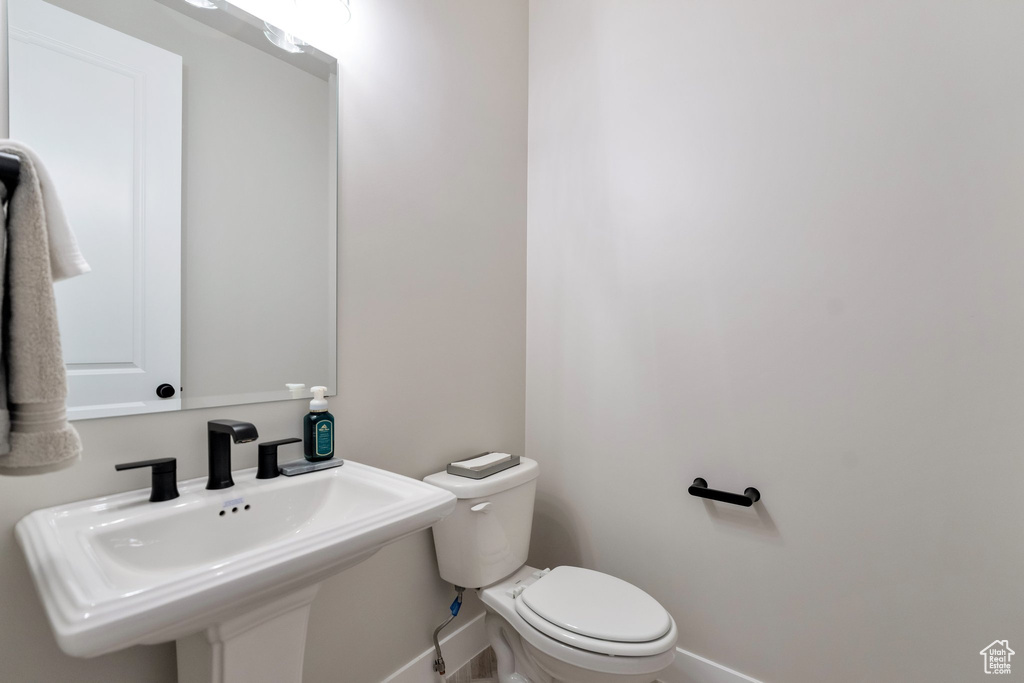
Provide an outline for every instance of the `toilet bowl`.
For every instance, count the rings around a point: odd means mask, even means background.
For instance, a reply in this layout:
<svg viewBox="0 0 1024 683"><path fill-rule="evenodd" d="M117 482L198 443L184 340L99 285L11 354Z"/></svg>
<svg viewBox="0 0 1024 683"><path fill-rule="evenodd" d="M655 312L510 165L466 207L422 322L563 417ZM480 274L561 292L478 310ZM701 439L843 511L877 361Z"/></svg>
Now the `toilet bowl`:
<svg viewBox="0 0 1024 683"><path fill-rule="evenodd" d="M626 582L601 573L574 567L562 567L541 571L525 565L510 577L480 590L480 598L488 610L488 635L498 657L499 679L516 671L515 665L502 672L502 649L515 660L523 658L532 670L527 673L527 679L534 683L557 681L568 683L650 683L673 662L677 635L676 624L654 599ZM633 610L620 599L640 598L639 609ZM529 606L533 595L550 601L533 601L540 613ZM604 636L600 638L582 633L583 629ZM609 594L628 588L616 599ZM563 582L575 585L563 592ZM600 626L611 628L600 634Z"/></svg>
<svg viewBox="0 0 1024 683"><path fill-rule="evenodd" d="M486 622L489 642L496 653L499 683L649 683L674 662L677 629L674 620L654 598L626 581L593 570L568 566L539 570L525 564L529 546L538 464L524 457L519 464L483 479L471 479L442 472L425 477L425 481L456 493L458 500L455 512L433 527L440 576L457 586L476 588L487 611Z"/></svg>

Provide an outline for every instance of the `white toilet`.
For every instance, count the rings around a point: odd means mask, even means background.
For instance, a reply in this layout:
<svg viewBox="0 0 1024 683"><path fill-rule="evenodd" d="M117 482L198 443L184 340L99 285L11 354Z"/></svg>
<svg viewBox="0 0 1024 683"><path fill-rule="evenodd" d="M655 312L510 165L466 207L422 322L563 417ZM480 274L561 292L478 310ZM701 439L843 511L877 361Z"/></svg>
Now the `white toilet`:
<svg viewBox="0 0 1024 683"><path fill-rule="evenodd" d="M674 661L677 630L674 620L654 598L631 584L611 576L583 568L565 566L542 570L526 566L532 523L538 464L524 457L519 464L482 479L473 479L442 472L425 477L426 482L453 492L458 498L456 510L432 528L441 578L457 586L476 589L487 610L486 623L490 643L496 653L499 683L650 683Z"/></svg>

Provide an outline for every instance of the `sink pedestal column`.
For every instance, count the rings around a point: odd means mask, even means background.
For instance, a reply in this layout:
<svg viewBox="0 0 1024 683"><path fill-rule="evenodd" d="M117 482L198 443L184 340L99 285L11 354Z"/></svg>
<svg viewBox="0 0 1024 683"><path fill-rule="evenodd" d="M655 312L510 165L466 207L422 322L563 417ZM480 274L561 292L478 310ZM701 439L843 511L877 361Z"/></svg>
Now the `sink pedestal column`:
<svg viewBox="0 0 1024 683"><path fill-rule="evenodd" d="M210 627L199 633L177 640L178 683L301 683L305 643L310 606L320 584L316 584L262 605L243 614Z"/></svg>

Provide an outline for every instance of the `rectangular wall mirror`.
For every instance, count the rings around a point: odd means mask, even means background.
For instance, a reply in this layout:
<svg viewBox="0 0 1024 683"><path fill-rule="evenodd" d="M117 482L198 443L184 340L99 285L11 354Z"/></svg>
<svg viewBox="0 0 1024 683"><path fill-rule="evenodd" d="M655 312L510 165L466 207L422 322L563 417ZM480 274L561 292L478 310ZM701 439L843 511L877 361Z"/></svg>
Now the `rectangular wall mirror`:
<svg viewBox="0 0 1024 683"><path fill-rule="evenodd" d="M75 419L300 398L314 385L336 386L337 179L337 61L222 0L8 0L10 137L34 148L49 169L92 273L56 285L62 340L69 379L69 415Z"/></svg>

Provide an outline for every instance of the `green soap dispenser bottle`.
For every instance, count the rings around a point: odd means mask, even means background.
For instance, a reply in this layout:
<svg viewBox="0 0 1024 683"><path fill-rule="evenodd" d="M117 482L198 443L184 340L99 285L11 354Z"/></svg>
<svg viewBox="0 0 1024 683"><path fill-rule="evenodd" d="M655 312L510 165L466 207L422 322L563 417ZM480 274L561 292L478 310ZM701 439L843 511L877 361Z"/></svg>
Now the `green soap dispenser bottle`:
<svg viewBox="0 0 1024 683"><path fill-rule="evenodd" d="M334 455L334 416L327 412L328 406L325 396L326 387L316 385L311 389L314 397L310 404L310 411L303 419L304 453L307 461L316 462L331 459Z"/></svg>

